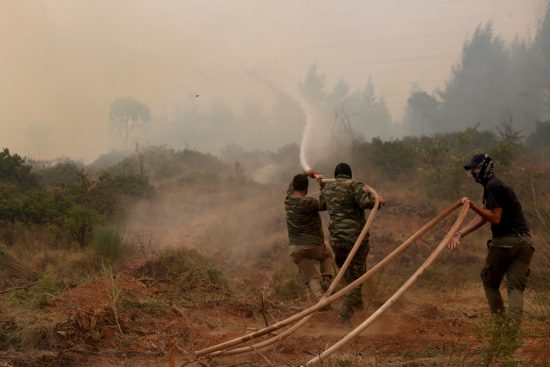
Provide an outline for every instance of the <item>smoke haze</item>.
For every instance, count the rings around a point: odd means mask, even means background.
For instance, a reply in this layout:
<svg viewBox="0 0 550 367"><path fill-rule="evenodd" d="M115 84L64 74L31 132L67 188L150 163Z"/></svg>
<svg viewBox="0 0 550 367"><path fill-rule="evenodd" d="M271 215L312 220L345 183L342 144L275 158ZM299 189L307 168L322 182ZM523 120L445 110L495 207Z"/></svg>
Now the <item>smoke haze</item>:
<svg viewBox="0 0 550 367"><path fill-rule="evenodd" d="M344 112L358 111L365 121L377 121L384 126L375 129L351 116L351 125L367 138L377 135L390 137L403 134L399 121L406 118L406 103L414 84L429 93L445 86L451 75L451 67L460 61L462 46L478 25L491 20L496 35L509 45L516 37L528 39L536 36L537 23L544 15L546 4L544 0L514 1L451 1L419 0L316 2L279 1L271 4L249 0L236 2L216 1L38 1L2 2L0 6L0 134L2 146L36 159L50 159L64 155L89 161L118 144L109 125L109 105L118 98L132 97L150 107L152 119L132 138L144 144L167 144L178 148L189 147L218 154L226 145L234 143L249 149L275 149L287 143L299 143L306 116L291 95L300 89L315 93L315 83L322 83L314 109L326 108L329 120L333 120L333 103L358 94ZM256 77L251 70L264 77Z"/></svg>

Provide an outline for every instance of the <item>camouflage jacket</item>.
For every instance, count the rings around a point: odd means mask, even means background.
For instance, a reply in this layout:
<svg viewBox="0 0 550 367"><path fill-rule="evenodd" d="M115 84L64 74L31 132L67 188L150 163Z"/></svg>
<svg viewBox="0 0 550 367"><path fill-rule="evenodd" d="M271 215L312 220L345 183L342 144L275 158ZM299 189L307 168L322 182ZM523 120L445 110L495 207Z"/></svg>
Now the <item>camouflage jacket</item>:
<svg viewBox="0 0 550 367"><path fill-rule="evenodd" d="M348 175L338 175L335 181L327 183L321 192L320 199L321 208L328 210L330 218L329 224L330 240L331 246L338 247L352 247L362 230L366 222L364 210L368 208L372 209L375 203L375 199L372 193L364 191L364 184L353 180Z"/></svg>
<svg viewBox="0 0 550 367"><path fill-rule="evenodd" d="M301 197L293 197L294 191L292 181L288 188L285 202L286 220L290 245L320 245L324 244L324 237L321 219L319 213L321 209L320 204L318 199L309 196Z"/></svg>

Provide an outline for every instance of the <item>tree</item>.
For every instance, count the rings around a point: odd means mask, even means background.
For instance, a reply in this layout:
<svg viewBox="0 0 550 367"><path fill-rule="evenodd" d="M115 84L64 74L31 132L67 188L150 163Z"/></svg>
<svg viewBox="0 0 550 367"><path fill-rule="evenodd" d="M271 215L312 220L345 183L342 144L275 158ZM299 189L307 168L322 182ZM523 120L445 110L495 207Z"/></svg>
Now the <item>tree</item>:
<svg viewBox="0 0 550 367"><path fill-rule="evenodd" d="M324 91L325 85L325 76L321 74L317 71L317 65L313 64L309 69L306 78L304 82L299 85L302 93L309 102L315 104L324 101L326 95Z"/></svg>
<svg viewBox="0 0 550 367"><path fill-rule="evenodd" d="M141 102L131 97L117 99L111 103L109 115L111 125L114 130L118 133L119 137L125 145L128 145L131 136L140 125L150 120L150 111L148 106Z"/></svg>
<svg viewBox="0 0 550 367"><path fill-rule="evenodd" d="M422 90L416 89L418 90L413 90L407 101L405 113L405 122L410 133L423 135L435 132L433 128L437 128L437 114L439 107L439 101L434 97Z"/></svg>
<svg viewBox="0 0 550 367"><path fill-rule="evenodd" d="M509 51L502 39L494 34L491 22L483 26L478 26L470 39L465 42L460 63L453 68L452 75L445 89L441 94L443 115L442 122L446 122L441 132L462 130L479 122L482 129L492 129L495 122L512 117L514 113L510 109L514 97L514 87L511 82L510 75L510 60Z"/></svg>
<svg viewBox="0 0 550 367"><path fill-rule="evenodd" d="M0 153L0 181L8 182L16 185L20 189L28 189L36 186L36 177L31 173L32 165L27 164L26 160L17 154L11 154L9 149L5 148Z"/></svg>

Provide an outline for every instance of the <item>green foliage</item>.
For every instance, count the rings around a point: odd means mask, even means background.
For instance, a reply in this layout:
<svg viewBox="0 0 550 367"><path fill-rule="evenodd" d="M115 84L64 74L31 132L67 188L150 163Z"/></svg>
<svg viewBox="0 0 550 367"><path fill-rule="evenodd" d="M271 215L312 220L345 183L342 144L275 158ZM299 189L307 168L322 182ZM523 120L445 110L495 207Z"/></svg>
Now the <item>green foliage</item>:
<svg viewBox="0 0 550 367"><path fill-rule="evenodd" d="M111 168L112 174L125 175L130 175L138 172L156 180L177 177L183 178L188 182L208 180L216 180L222 172L228 171L230 168L216 157L211 155L188 149L178 151L161 146L152 146L144 149L137 154L132 155L126 158Z"/></svg>
<svg viewBox="0 0 550 367"><path fill-rule="evenodd" d="M31 172L32 166L27 163L25 159L16 154L11 154L7 148L4 148L0 153L0 182L5 182L14 184L23 189L28 189L36 186L36 177Z"/></svg>
<svg viewBox="0 0 550 367"><path fill-rule="evenodd" d="M153 189L150 185L147 177L139 174L113 174L106 172L101 175L96 183L95 183L86 191L84 199L86 203L100 214L110 217L124 215L125 199L130 198L143 198L148 197L153 194Z"/></svg>
<svg viewBox="0 0 550 367"><path fill-rule="evenodd" d="M122 301L122 307L129 309L136 309L143 310L144 312L158 316L165 314L169 306L166 302L156 299L151 299L143 301L132 299L124 298Z"/></svg>
<svg viewBox="0 0 550 367"><path fill-rule="evenodd" d="M66 162L59 163L53 166L33 169L34 174L35 174L40 185L44 187L58 187L66 185L75 185L79 183L81 179L81 175L83 175L82 170L75 162L68 161Z"/></svg>
<svg viewBox="0 0 550 367"><path fill-rule="evenodd" d="M93 238L93 245L92 247L98 257L110 264L115 264L119 263L128 251L128 246L124 242L121 235L117 229L109 226L102 226L95 230Z"/></svg>
<svg viewBox="0 0 550 367"><path fill-rule="evenodd" d="M491 156L500 166L509 167L514 159L518 156L522 149L522 143L521 145L522 138L520 131L514 130L512 124L512 120L501 122L497 128L499 135L498 143L489 151Z"/></svg>
<svg viewBox="0 0 550 367"><path fill-rule="evenodd" d="M147 178L144 174L126 173L112 174L108 172L101 173L97 181L91 181L74 163L66 163L48 168L37 169L39 179L48 188L42 188L35 184L36 178L31 171L32 167L17 155L12 155L5 149L0 155L0 224L2 224L0 235L7 244L13 244L16 240L13 228L18 223L42 225L57 240L73 241L83 246L89 243L94 228L106 220L120 219L125 213L126 201L130 198L140 198L149 197L154 191Z"/></svg>
<svg viewBox="0 0 550 367"><path fill-rule="evenodd" d="M370 158L384 176L389 179L396 179L400 174L410 172L414 167L414 148L400 140L387 141L383 141L379 138L373 138L370 147Z"/></svg>
<svg viewBox="0 0 550 367"><path fill-rule="evenodd" d="M175 250L167 250L163 252L154 260L150 261L140 268L139 272L144 276L151 276L155 278L170 279L182 289L187 290L198 288L226 289L228 287L226 279L222 272L218 270L204 257L194 250L186 249L179 249Z"/></svg>
<svg viewBox="0 0 550 367"><path fill-rule="evenodd" d="M485 345L484 350L484 366L492 366L497 359L503 360L504 364L514 364L514 351L523 345L519 332L519 328L515 325L497 317L489 322L484 322L477 325L475 332L476 337L483 341Z"/></svg>
<svg viewBox="0 0 550 367"><path fill-rule="evenodd" d="M48 267L35 285L27 289L20 289L12 291L10 295L10 300L12 305L23 306L35 309L41 309L46 308L49 304L49 300L54 294L62 289L61 284L56 275L52 267Z"/></svg>
<svg viewBox="0 0 550 367"><path fill-rule="evenodd" d="M100 217L94 210L83 207L79 205L74 205L68 210L65 222L65 227L70 237L70 239L76 241L81 246L87 245L92 237L93 231L96 224L100 222Z"/></svg>

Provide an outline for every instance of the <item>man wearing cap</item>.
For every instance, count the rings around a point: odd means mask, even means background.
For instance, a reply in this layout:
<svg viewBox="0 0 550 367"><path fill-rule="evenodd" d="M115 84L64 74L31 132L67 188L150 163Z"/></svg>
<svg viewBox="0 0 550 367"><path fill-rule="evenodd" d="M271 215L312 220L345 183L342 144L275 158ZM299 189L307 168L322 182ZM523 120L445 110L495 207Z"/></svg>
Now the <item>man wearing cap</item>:
<svg viewBox="0 0 550 367"><path fill-rule="evenodd" d="M470 208L479 215L461 229L455 233L447 246L453 251L460 245L461 239L481 227L487 222L491 222L492 239L487 242L488 252L481 276L487 300L492 313L497 316L504 316L504 304L499 288L504 275L506 274L508 283L509 320L512 325L519 326L523 308L523 293L526 286L529 273L529 267L534 251L533 243L530 236L528 226L522 211L522 207L512 188L494 175L493 162L488 154L476 154L463 168L471 173L476 182L483 186L483 207L470 202Z"/></svg>
<svg viewBox="0 0 550 367"><path fill-rule="evenodd" d="M351 167L345 163L341 163L336 166L334 175L337 180L327 183L322 189L320 197L321 206L328 210L330 218L329 222L330 244L335 255L336 264L341 268L366 223L364 209L372 209L375 203L374 195L366 189L363 183L353 180ZM366 259L370 249L369 240L369 235L367 234L344 275L344 280L349 284L358 278L366 272ZM363 308L363 302L361 286L359 286L345 296L344 303L340 313L340 319L343 324L349 326L351 317L354 311ZM383 204L383 198L379 197L380 201Z"/></svg>
<svg viewBox="0 0 550 367"><path fill-rule="evenodd" d="M319 213L321 206L318 199L307 195L309 183L307 174L297 174L293 179L288 188L285 203L286 219L289 242L289 255L298 267L300 276L316 298L320 299L331 283L332 278L333 262L332 253L325 243L321 219Z"/></svg>

